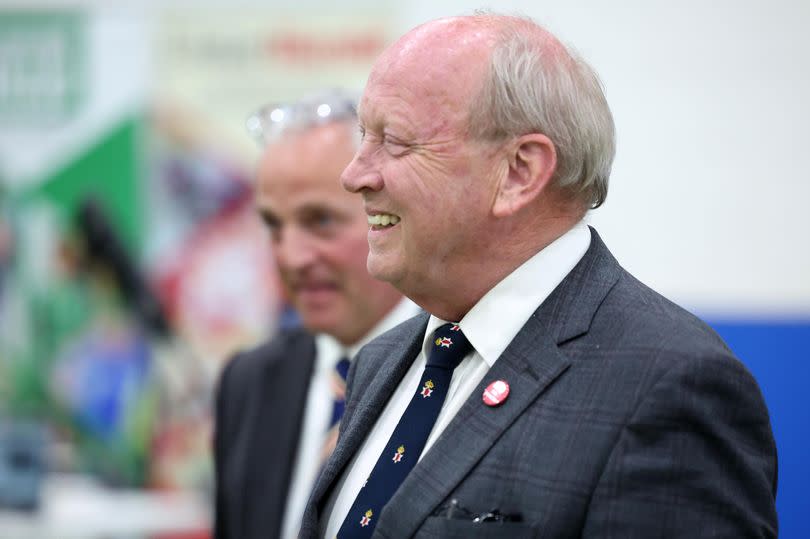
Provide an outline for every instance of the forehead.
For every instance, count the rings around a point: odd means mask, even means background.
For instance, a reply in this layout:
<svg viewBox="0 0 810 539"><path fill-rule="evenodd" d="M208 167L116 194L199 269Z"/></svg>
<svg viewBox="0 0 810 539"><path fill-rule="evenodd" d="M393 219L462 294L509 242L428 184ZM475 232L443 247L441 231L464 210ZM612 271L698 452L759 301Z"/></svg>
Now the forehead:
<svg viewBox="0 0 810 539"><path fill-rule="evenodd" d="M335 199L339 200L348 194L340 187L339 176L352 158L355 150L354 126L346 123L339 123L311 128L304 131L287 135L280 141L271 145L264 153L258 167L256 183L256 196L259 204L276 206L290 203L297 198L304 196L311 198Z"/></svg>
<svg viewBox="0 0 810 539"><path fill-rule="evenodd" d="M366 127L383 129L393 122L404 125L416 135L437 134L457 126L459 121L466 119L472 99L480 87L483 76L488 68L490 41L482 32L441 24L409 33L382 54L373 67L360 104L359 112L361 120Z"/></svg>

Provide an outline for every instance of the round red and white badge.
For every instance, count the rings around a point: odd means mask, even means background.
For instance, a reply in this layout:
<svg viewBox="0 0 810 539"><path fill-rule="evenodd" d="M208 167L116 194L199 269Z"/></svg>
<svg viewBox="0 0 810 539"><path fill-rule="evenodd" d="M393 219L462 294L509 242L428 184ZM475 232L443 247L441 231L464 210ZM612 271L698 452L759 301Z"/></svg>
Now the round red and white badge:
<svg viewBox="0 0 810 539"><path fill-rule="evenodd" d="M487 405L493 407L502 404L508 397L510 390L509 384L502 380L498 380L489 384L482 394L483 402Z"/></svg>

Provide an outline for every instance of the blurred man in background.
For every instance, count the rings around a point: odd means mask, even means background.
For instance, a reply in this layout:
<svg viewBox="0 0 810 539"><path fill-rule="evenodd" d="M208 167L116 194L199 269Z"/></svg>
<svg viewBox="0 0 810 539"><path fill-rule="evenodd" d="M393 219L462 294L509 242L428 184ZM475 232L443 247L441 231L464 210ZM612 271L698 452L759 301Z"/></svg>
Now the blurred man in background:
<svg viewBox="0 0 810 539"><path fill-rule="evenodd" d="M427 311L373 341L355 358L339 443L316 486L302 528L301 538L434 537L775 537L776 452L767 410L755 381L714 332L701 321L640 283L620 266L595 231L581 222L586 212L604 202L615 147L613 119L595 72L547 31L526 19L485 14L434 21L412 30L383 53L372 68L358 112L363 142L341 179L346 190L362 194L369 217L369 272L391 283Z"/></svg>
<svg viewBox="0 0 810 539"><path fill-rule="evenodd" d="M343 412L345 381L351 356L368 340L417 313L418 308L387 283L374 280L366 271L368 223L361 198L342 190L338 179L357 148L355 102L342 92L330 92L290 105L270 106L251 117L247 125L267 144L257 171L256 198L258 212L267 225L283 287L304 328L284 331L256 350L237 355L223 370L216 399L215 460L217 486L215 535L219 539L290 538L297 537L302 513L314 482L337 437L337 425Z"/></svg>

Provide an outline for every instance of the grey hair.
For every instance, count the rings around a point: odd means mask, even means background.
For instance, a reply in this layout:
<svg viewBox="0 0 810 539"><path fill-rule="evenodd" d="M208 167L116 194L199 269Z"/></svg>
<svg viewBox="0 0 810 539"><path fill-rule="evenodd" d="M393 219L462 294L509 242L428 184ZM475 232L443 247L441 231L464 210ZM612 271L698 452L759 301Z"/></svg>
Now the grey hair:
<svg viewBox="0 0 810 539"><path fill-rule="evenodd" d="M591 208L598 208L606 198L610 173L615 151L615 128L602 86L594 70L575 53L559 43L537 24L528 19L508 17L518 23L498 25L488 73L485 77L477 99L473 100L470 115L471 135L482 139L496 141L532 133L541 133L549 137L555 146L557 157L557 168L552 179L559 187L567 189ZM538 35L546 35L545 43L538 43Z"/></svg>

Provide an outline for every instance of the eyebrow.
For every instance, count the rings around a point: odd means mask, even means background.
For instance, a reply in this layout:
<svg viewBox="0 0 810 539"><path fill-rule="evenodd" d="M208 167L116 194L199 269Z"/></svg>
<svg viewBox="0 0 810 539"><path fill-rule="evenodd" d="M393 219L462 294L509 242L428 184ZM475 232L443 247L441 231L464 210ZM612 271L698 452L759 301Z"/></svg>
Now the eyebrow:
<svg viewBox="0 0 810 539"><path fill-rule="evenodd" d="M294 211L294 218L298 219L320 213L327 213L332 215L339 220L345 220L347 217L346 209L335 206L331 206L318 203L309 203L301 206ZM273 211L267 208L257 208L256 212L263 222L268 226L278 226L281 220Z"/></svg>
<svg viewBox="0 0 810 539"><path fill-rule="evenodd" d="M380 132L384 126L384 123L379 117L370 119L365 117L363 110L360 104L358 104L357 111L356 125L360 128L373 132L375 131L375 127Z"/></svg>
<svg viewBox="0 0 810 539"><path fill-rule="evenodd" d="M346 213L345 209L335 206L319 203L310 203L302 206L295 211L296 216L299 218L304 217L308 217L314 214L329 214L340 220L346 219Z"/></svg>
<svg viewBox="0 0 810 539"><path fill-rule="evenodd" d="M256 212L266 226L271 227L277 225L279 221L278 217L271 211L265 208L257 208Z"/></svg>

